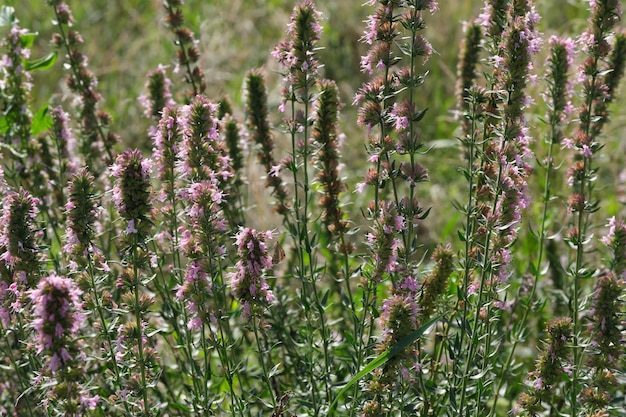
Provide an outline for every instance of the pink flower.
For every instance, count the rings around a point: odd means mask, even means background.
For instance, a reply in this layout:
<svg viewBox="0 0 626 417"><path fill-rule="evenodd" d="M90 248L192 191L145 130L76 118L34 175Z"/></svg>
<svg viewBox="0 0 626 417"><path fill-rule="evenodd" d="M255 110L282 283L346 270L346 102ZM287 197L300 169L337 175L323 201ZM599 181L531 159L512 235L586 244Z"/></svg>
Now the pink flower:
<svg viewBox="0 0 626 417"><path fill-rule="evenodd" d="M38 334L38 353L44 352L50 356L48 367L53 373L73 359L68 349L73 349L74 340L84 319L80 312L82 305L80 298L82 292L72 280L62 276L57 276L53 270L49 276L43 278L37 287L30 295L34 305L33 320L34 327Z"/></svg>
<svg viewBox="0 0 626 417"><path fill-rule="evenodd" d="M260 232L250 228L245 228L241 227L234 239L238 249L239 260L235 266L235 270L230 275L233 294L252 310L249 312L256 313L263 309L266 305L271 304L274 300L274 296L265 279L265 273L273 268L272 258L267 249L266 240L272 239L272 231Z"/></svg>

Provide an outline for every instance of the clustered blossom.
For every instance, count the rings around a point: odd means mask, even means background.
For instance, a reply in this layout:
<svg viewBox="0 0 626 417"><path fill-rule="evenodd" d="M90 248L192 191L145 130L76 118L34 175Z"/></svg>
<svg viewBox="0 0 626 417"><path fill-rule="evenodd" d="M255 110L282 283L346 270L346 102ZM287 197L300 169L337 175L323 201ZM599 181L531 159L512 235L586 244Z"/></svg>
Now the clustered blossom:
<svg viewBox="0 0 626 417"><path fill-rule="evenodd" d="M162 114L157 128L152 136L154 143L153 154L153 158L157 166L157 173L162 187L156 199L162 202L175 199L176 172L179 161L178 157L180 150L181 135L179 121L179 111L177 107L168 105L162 109Z"/></svg>
<svg viewBox="0 0 626 417"><path fill-rule="evenodd" d="M52 120L52 126L50 130L50 136L56 145L57 149L57 156L62 164L61 171L62 174L72 174L78 167L78 163L73 156L73 152L75 149L76 141L69 126L69 115L65 112L61 106L57 106L50 108L49 112Z"/></svg>
<svg viewBox="0 0 626 417"><path fill-rule="evenodd" d="M397 30L398 23L394 17L394 7L398 7L397 2L389 2L381 1L374 14L370 15L367 20L367 25L368 29L362 38L365 43L371 45L367 55L362 56L360 65L363 72L373 75L375 70L382 71L390 67L393 63L392 45L394 40L399 34ZM376 2L372 2L373 7Z"/></svg>
<svg viewBox="0 0 626 417"><path fill-rule="evenodd" d="M96 196L96 189L93 176L84 168L80 168L71 179L68 188L69 197L65 207L67 219L66 224L65 244L63 248L69 259L69 268L73 271L80 271L91 261L100 268L108 269L104 257L98 248L94 245L95 231L95 226L97 218L98 202Z"/></svg>
<svg viewBox="0 0 626 417"><path fill-rule="evenodd" d="M10 192L3 198L3 211L0 220L0 267L3 272L3 281L10 283L14 282L20 285L30 286L34 283L39 271L40 253L38 243L38 233L36 227L37 206L39 201L31 196L27 191L21 189L17 192Z"/></svg>
<svg viewBox="0 0 626 417"><path fill-rule="evenodd" d="M549 87L548 93L543 95L544 100L549 104L549 112L546 118L552 126L557 126L562 123L567 115L573 112L573 107L571 100L573 93L573 88L572 83L568 81L568 74L573 61L575 46L571 38L567 38L563 39L556 36L552 36L549 41L550 49L550 55L547 62L548 66L546 79ZM559 129L553 139L553 143L560 143L563 138L563 134Z"/></svg>
<svg viewBox="0 0 626 417"><path fill-rule="evenodd" d="M419 326L418 313L418 306L415 300L415 294L412 290L404 293L400 292L389 297L383 304L381 318L381 326L383 329L382 339L375 349L379 354L391 348L414 331ZM409 379L409 370L415 365L416 353L413 348L407 347L387 362L381 371L380 378L383 383L393 383L397 376L401 376L405 381Z"/></svg>
<svg viewBox="0 0 626 417"><path fill-rule="evenodd" d="M392 348L418 328L420 324L420 307L416 301L418 297L418 287L417 280L412 276L408 276L399 281L388 298L384 301L380 318L380 325L383 330L380 342L376 345L375 352L381 353ZM411 384L419 367L417 363L417 352L412 346L408 346L387 361L383 367L376 369L373 373L373 378L366 385L366 391L375 398L363 404L363 416L377 416L382 410L377 398L383 397L394 390L394 386L400 381Z"/></svg>
<svg viewBox="0 0 626 417"><path fill-rule="evenodd" d="M434 251L432 257L434 264L434 268L423 280L421 284L421 292L419 298L419 317L428 318L436 308L436 304L439 299L445 292L448 286L448 281L454 269L454 253L450 246L445 246L439 245Z"/></svg>
<svg viewBox="0 0 626 417"><path fill-rule="evenodd" d="M487 35L497 43L501 36L507 24L509 0L485 0L484 6L477 20L477 22L484 28Z"/></svg>
<svg viewBox="0 0 626 417"><path fill-rule="evenodd" d="M611 269L619 276L626 279L626 226L623 220L618 220L614 217L611 217L607 225L609 229L608 234L602 238L602 242L610 248L612 255Z"/></svg>
<svg viewBox="0 0 626 417"><path fill-rule="evenodd" d="M32 88L32 75L24 67L24 61L30 57L30 50L23 46L22 37L29 32L14 23L2 44L8 51L0 58L0 72L3 76L0 80L0 89L3 98L9 99L11 103L3 103L3 108L8 109L5 116L8 128L3 139L19 150L24 151L33 146L30 132L32 115L29 108L30 92Z"/></svg>
<svg viewBox="0 0 626 417"><path fill-rule="evenodd" d="M143 157L140 151L135 149L126 151L118 156L115 163L111 168L112 175L115 179L115 184L113 190L113 199L121 217L127 221L126 230L127 235L136 235L138 243L146 238L149 233L151 212L150 189L150 175L152 167L151 161Z"/></svg>
<svg viewBox="0 0 626 417"><path fill-rule="evenodd" d="M623 310L624 304L621 300L626 284L626 280L618 277L614 271L609 271L598 279L593 300L593 307L590 315L591 349L595 353L590 360L593 367L601 369L613 369L617 367L620 359L624 353L624 336L620 330L621 324L620 314Z"/></svg>
<svg viewBox="0 0 626 417"><path fill-rule="evenodd" d="M406 223L405 218L398 214L394 204L389 202L382 202L374 228L373 232L367 234L367 240L374 256L374 268L370 279L375 283L380 283L383 279L385 273L389 273L395 271L398 257L398 249L400 245L397 234L405 229Z"/></svg>
<svg viewBox="0 0 626 417"><path fill-rule="evenodd" d="M190 29L184 26L184 17L182 11L183 0L168 0L163 2L167 15L165 20L168 27L176 37L175 43L179 48L177 52L178 61L174 70L175 73L179 72L181 67L186 70L185 81L191 85L191 90L186 93L190 101L195 95L203 94L206 90L206 82L204 73L199 64L200 52L197 46L198 43Z"/></svg>
<svg viewBox="0 0 626 417"><path fill-rule="evenodd" d="M626 57L626 36L620 32L614 34L613 30L621 14L618 0L603 0L590 3L591 16L587 30L578 38L578 44L587 56L583 63L579 66L579 81L582 85L583 103L578 110L578 127L572 137L563 140L564 147L571 149L575 152L575 160L568 170L568 183L572 189L568 202L568 211L579 217L595 211L597 202L591 192L595 177L592 162L594 155L604 146L597 140L608 117L608 106L613 100L615 90L623 74ZM573 226L566 234L567 241L573 246L579 248L586 240L585 231ZM613 46L608 42L613 38Z"/></svg>
<svg viewBox="0 0 626 417"><path fill-rule="evenodd" d="M176 297L180 300L186 300L187 307L192 316L187 326L192 329L198 329L210 319L212 313L210 299L213 293L213 282L219 267L219 259L224 256L226 250L223 244L223 237L228 230L228 226L221 208L223 195L214 182L205 180L190 185L186 193L187 206L185 210L188 221L186 225L180 228L179 234L182 236L180 244L184 254L190 260L185 269L183 284L177 287Z"/></svg>
<svg viewBox="0 0 626 417"><path fill-rule="evenodd" d="M378 6L367 22L368 29L361 41L371 46L368 52L361 60L361 69L373 77L358 90L353 104L359 104L357 124L366 127L369 136L375 126L381 127L379 138L370 137L370 161L376 165L369 170L364 181L357 184L357 191L362 192L367 184L378 187L388 180L394 180L391 176L394 172L390 156L394 153L415 155L422 146L414 125L424 117L426 111L418 108L410 95L402 92L411 91L424 82L424 76L416 74L414 58L422 57L425 62L432 53L432 47L420 32L426 27L423 15L424 10L437 11L437 6L435 1L422 1L411 4L403 2L374 1L369 4ZM403 166L401 175L410 172L426 172L415 164L411 157L411 163ZM412 189L417 181L426 180L426 176L408 174L405 178ZM410 65L401 66L404 54L411 56ZM410 32L403 37L403 30ZM400 49L401 54L396 49L396 43Z"/></svg>
<svg viewBox="0 0 626 417"><path fill-rule="evenodd" d="M568 361L568 345L572 336L573 326L571 318L563 318L559 317L551 320L546 323L546 330L548 334L547 346L541 353L536 362L536 369L529 374L533 382L531 393L535 396L540 396L549 395L551 389L560 382L565 368Z"/></svg>
<svg viewBox="0 0 626 417"><path fill-rule="evenodd" d="M469 111L469 105L470 89L474 84L476 77L476 69L479 62L480 43L483 35L481 26L476 23L472 23L464 25L464 30L465 34L463 39L461 45L457 67L457 83L456 87L457 107L460 111L465 112ZM463 132L466 137L471 134L470 130L471 122L467 119L463 117L462 122Z"/></svg>
<svg viewBox="0 0 626 417"><path fill-rule="evenodd" d="M339 177L340 162L339 157L338 113L339 103L337 87L333 81L321 81L320 86L320 92L318 97L315 121L313 127L313 139L319 146L315 159L318 170L317 179L321 184L324 191L319 203L323 209L322 220L330 232L336 234L341 234L346 231L347 223L343 218L343 212L340 206L339 194L345 190L345 186Z"/></svg>
<svg viewBox="0 0 626 417"><path fill-rule="evenodd" d="M190 182L198 182L204 180L210 180L220 185L233 176L227 149L219 134L219 124L216 117L217 105L211 102L205 96L199 95L194 98L191 104L180 109L180 116L178 122L182 131L182 142L177 156L180 161L178 172L182 178Z"/></svg>
<svg viewBox="0 0 626 417"><path fill-rule="evenodd" d="M241 227L235 238L239 260L235 266L235 270L230 275L233 295L241 302L244 314L248 316L260 314L267 305L274 303L274 295L265 278L265 273L273 268L272 258L268 251L266 241L272 239L272 231L261 232L254 229Z"/></svg>
<svg viewBox="0 0 626 417"><path fill-rule="evenodd" d="M111 116L106 112L97 108L102 98L97 89L98 79L88 68L88 59L78 48L84 41L81 35L72 28L74 21L71 11L65 2L53 0L48 0L49 4L54 8L59 32L53 35L52 44L58 48L68 50L67 59L72 70L67 78L67 85L70 90L79 96L81 105L79 118L82 137L79 146L79 151L86 159L86 164L93 172L97 172L97 162L102 160L103 152L108 156L107 164L113 161L113 146L119 141L119 137L111 131L104 132L111 122Z"/></svg>
<svg viewBox="0 0 626 417"><path fill-rule="evenodd" d="M607 106L613 100L614 92L623 74L624 62L626 55L626 39L621 32L615 33L613 46L609 43L610 35L621 14L618 0L607 0L590 4L592 13L587 30L577 40L578 45L588 56L579 68L578 81L583 84L584 102L578 111L580 121L578 130L571 140L564 141L565 146L578 152L585 158L590 157L602 147L596 140L608 118Z"/></svg>
<svg viewBox="0 0 626 417"><path fill-rule="evenodd" d="M157 68L150 71L147 76L148 79L144 88L148 90L146 94L139 97L140 102L144 108L144 115L149 118L155 121L159 121L165 107L170 107L175 105L172 95L170 91L171 82L167 76L165 67L160 64Z"/></svg>
<svg viewBox="0 0 626 417"><path fill-rule="evenodd" d="M508 6L499 2L487 2L487 10L495 21L482 23L495 45L494 62L494 81L501 93L489 93L485 110L489 114L498 114L502 117L486 119L485 131L489 141L483 149L483 161L478 180L476 195L479 217L485 221L476 230L476 238L483 242L490 235L489 256L493 274L500 282L507 278L507 266L510 261L510 247L515 240L522 210L528 206L527 183L532 170L528 161L532 156L529 146L530 139L524 113L530 102L525 91L533 67L531 58L539 49L539 36L534 28L539 19L532 2L515 2Z"/></svg>
<svg viewBox="0 0 626 417"><path fill-rule="evenodd" d="M284 83L282 92L283 100L279 110L284 113L287 100L301 102L309 100L308 89L314 85L319 64L316 57L316 44L320 39L322 29L320 25L321 13L316 10L314 3L310 0L306 0L296 7L291 17L291 21L288 25L286 39L277 45L272 54L283 69Z"/></svg>
<svg viewBox="0 0 626 417"><path fill-rule="evenodd" d="M76 350L75 341L83 321L80 297L82 293L71 279L57 275L53 271L49 276L42 278L36 289L33 290L30 296L34 304L33 325L38 334L38 353L44 353L49 356L48 368L55 373L61 368L76 360L78 354Z"/></svg>
<svg viewBox="0 0 626 417"><path fill-rule="evenodd" d="M276 212L284 216L288 213L290 204L287 190L281 177L272 170L280 165L275 160L273 153L274 149L274 141L269 122L269 117L267 105L267 94L264 78L260 70L250 70L246 77L246 111L248 115L247 123L250 133L250 140L259 146L257 156L259 161L264 167L266 174L266 178L265 185L272 188L272 193L275 197L277 201L275 208Z"/></svg>
<svg viewBox="0 0 626 417"><path fill-rule="evenodd" d="M226 101L220 102L219 114L223 114L220 118L220 130L222 134L224 142L227 148L233 174L228 183L228 194L231 198L229 199L231 203L237 201L237 196L241 196L241 188L244 184L244 176L243 171L244 165L245 151L247 148L247 133L236 119L232 115L232 107L225 113ZM242 214L241 200L237 206L230 204L231 210L239 212L238 225L242 223Z"/></svg>

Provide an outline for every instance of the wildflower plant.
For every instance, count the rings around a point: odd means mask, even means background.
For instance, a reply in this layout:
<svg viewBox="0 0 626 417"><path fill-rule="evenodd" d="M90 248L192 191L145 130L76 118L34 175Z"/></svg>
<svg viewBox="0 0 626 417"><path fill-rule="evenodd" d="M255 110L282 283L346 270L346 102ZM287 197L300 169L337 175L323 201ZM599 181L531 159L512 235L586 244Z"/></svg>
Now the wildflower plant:
<svg viewBox="0 0 626 417"><path fill-rule="evenodd" d="M88 57L78 49L85 42L80 33L72 28L74 21L71 9L65 1L51 0L47 2L54 11L54 21L58 29L51 41L55 47L65 52L70 74L66 80L68 88L80 98L80 107L78 117L81 135L81 139L79 143L79 153L84 159L85 163L94 173L99 174L105 168L98 164L102 151L108 156L107 163L113 163L113 147L119 140L118 136L109 129L111 122L111 116L105 111L98 109L98 103L103 99L97 88L98 80L96 76L88 67Z"/></svg>
<svg viewBox="0 0 626 417"><path fill-rule="evenodd" d="M624 188L611 176L622 159L619 137L619 86L624 69L626 38L620 29L621 1L568 2L564 15L590 16L581 34L575 19L567 33L557 33L551 11L545 23L531 0L486 0L476 19L466 22L454 81L447 58L452 48L437 34L458 22L457 1L409 0L368 0L363 33L348 24L332 28L336 12L351 5L305 0L295 4L283 36L261 67L233 75L244 86L241 96L218 76L204 77L202 61L221 58L198 48L213 26L201 22L203 12L188 14L186 2L169 0L158 9L175 42L163 64L152 63L141 93L104 102L98 82L109 83L117 74L86 65L93 50L78 32L90 33L84 22L75 19L68 2L47 0L54 21L52 49L64 51L68 91L37 107L48 71L55 60L17 18L24 10L1 8L0 106L0 414L27 416L371 416L623 416L625 247L624 211L610 192ZM112 120L122 111L143 116L131 150L112 132L135 131ZM271 30L272 18L249 26L238 13L233 29L254 28L260 36ZM362 52L351 69L344 47ZM274 1L264 7L277 21L283 17ZM259 65L243 44L240 52ZM169 80L170 70L187 84ZM603 230L597 216L609 219ZM232 9L248 10L240 1ZM354 70L352 80L340 75Z"/></svg>

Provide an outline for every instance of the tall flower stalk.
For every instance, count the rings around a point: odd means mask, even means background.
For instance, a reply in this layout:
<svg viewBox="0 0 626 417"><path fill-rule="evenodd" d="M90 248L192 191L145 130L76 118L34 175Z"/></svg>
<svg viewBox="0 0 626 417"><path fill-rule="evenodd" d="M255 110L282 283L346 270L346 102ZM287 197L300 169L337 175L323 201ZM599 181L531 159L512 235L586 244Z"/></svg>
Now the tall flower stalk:
<svg viewBox="0 0 626 417"><path fill-rule="evenodd" d="M524 115L529 103L525 90L532 67L531 56L538 51L539 38L534 28L539 18L531 2L523 1L504 2L486 1L480 21L488 38L484 44L491 55L489 59L494 68L493 76L487 77L487 92L477 86L467 91L469 131L463 140L469 158L466 176L470 180L469 203L464 209L466 220L464 237L465 251L462 274L463 286L461 297L463 327L470 331L461 331L459 352L464 358L463 371L457 365L456 386L459 395L458 410L463 415L468 415L472 407L480 407L488 388L481 384L470 399L468 393L471 373L488 369L496 323L501 312L498 296L507 280L512 245L515 241L521 218L521 210L527 206L527 181L531 171L528 160L531 155L528 145L530 138ZM482 340L477 339L479 334L486 335Z"/></svg>
<svg viewBox="0 0 626 417"><path fill-rule="evenodd" d="M569 395L570 415L574 417L578 414L579 406L577 394L580 390L581 367L583 355L580 318L583 281L593 274L593 268L586 267L585 253L589 243L589 229L592 225L591 214L599 208L599 202L595 196L595 177L594 158L603 146L599 141L599 135L607 117L607 105L612 101L615 87L622 75L626 49L624 47L624 35L615 36L615 48L608 41L621 14L620 2L616 0L601 0L590 3L591 16L589 28L578 39L581 49L587 56L579 69L579 79L583 87L583 103L578 110L579 126L572 138L564 142L565 146L574 151L576 160L568 171L572 190L568 198L568 210L571 214L571 225L566 234L566 240L574 254L573 264L567 268L572 281L572 290L570 298L571 314L573 325L573 368Z"/></svg>
<svg viewBox="0 0 626 417"><path fill-rule="evenodd" d="M100 160L103 152L107 157L106 165L113 162L114 154L113 147L119 140L118 136L108 129L111 123L111 117L107 112L98 109L98 103L103 99L97 88L98 80L94 73L89 70L87 57L78 49L84 41L80 33L72 28L75 22L69 6L61 0L47 0L49 5L53 8L58 32L53 36L52 43L56 47L65 51L70 73L67 79L67 87L80 98L80 113L78 118L81 132L81 140L79 146L79 152L85 159L85 163L96 176L104 171Z"/></svg>
<svg viewBox="0 0 626 417"><path fill-rule="evenodd" d="M115 179L113 198L120 216L126 222L123 237L123 257L125 269L122 273L123 285L130 290L125 299L134 317L134 321L127 322L122 337L133 338L136 345L127 352L139 367L138 374L131 377L130 384L133 394L138 396L138 406L144 416L154 415L148 397L148 391L154 377L156 353L149 345L146 331L148 325L144 316L153 302L152 298L143 292L142 288L145 284L142 276L147 266L148 256L147 244L150 237L151 221L150 181L151 161L143 158L139 150L129 150L119 155L112 169L112 175Z"/></svg>
<svg viewBox="0 0 626 417"><path fill-rule="evenodd" d="M184 0L165 0L163 5L167 14L166 19L166 25L171 30L175 37L175 43L178 47L177 56L177 67L183 67L185 74L184 79L186 83L190 84L191 89L186 92L188 103L197 95L205 93L206 87L206 82L203 70L198 63L200 56L200 52L197 46L198 40L195 39L192 31L188 28L184 26L184 16L182 10Z"/></svg>
<svg viewBox="0 0 626 417"><path fill-rule="evenodd" d="M320 14L311 0L306 0L296 6L287 29L287 37L278 44L272 54L278 61L283 75L282 100L279 111L285 114L283 122L291 144L291 154L277 169L285 168L291 171L293 180L293 220L288 225L297 255L296 275L301 280L302 296L306 301L303 312L306 325L307 350L305 354L305 361L310 369L308 377L311 388L314 415L319 415L322 403L331 399L330 387L331 363L328 328L318 282L320 277L316 270L318 252L312 240L309 225L311 214L311 189L312 177L310 159L313 152L310 128L314 105L313 94L318 75L319 67L317 56L317 44L321 37ZM315 366L314 349L316 329L319 329L324 363L321 375L315 375ZM318 379L323 380L324 400L318 392ZM315 314L307 306L310 302L315 308Z"/></svg>
<svg viewBox="0 0 626 417"><path fill-rule="evenodd" d="M418 200L420 183L428 181L428 171L418 160L427 151L418 127L427 110L421 107L417 92L427 76L419 69L433 54L433 48L422 33L426 26L425 15L439 10L436 1L381 2L369 2L378 8L368 19L366 32L362 40L371 47L361 61L361 69L372 76L371 80L363 85L355 98L355 103L360 105L358 123L366 127L370 137L369 160L373 164L363 182L357 184L357 191L364 191L367 186L374 186L374 199L369 205L368 214L375 223L373 232L368 234L373 262L366 267L362 283L363 288L361 328L368 329L359 342L368 344L373 334L373 318L376 314L375 297L384 284L391 283L388 300L382 305L404 303L416 297L417 283L414 272L419 262L417 258L419 222L428 216L429 210L422 207ZM410 386L414 381L402 372L397 377L398 398L385 409L389 412L396 407L402 409ZM413 319L405 324L414 331L419 325L416 312ZM372 403L366 403L363 409L373 413ZM405 288L412 288L412 293L405 293ZM381 398L372 400L380 404ZM358 367L362 358L359 352ZM376 136L371 134L376 127ZM366 324L368 315L370 323Z"/></svg>
<svg viewBox="0 0 626 417"><path fill-rule="evenodd" d="M36 354L30 349L14 349L21 341L28 340L30 334L27 324L30 317L29 309L31 305L29 291L34 288L39 280L42 256L39 245L39 238L36 226L37 207L38 201L23 189L14 192L4 185L2 194L4 206L0 220L0 330L2 338L0 345L14 372L14 377L7 381L9 387L16 388L12 385L16 382L22 393L26 393L31 383L32 373L40 367ZM25 412L32 416L34 411L31 402L33 397L26 395L23 400L17 395L13 401L16 412ZM4 182L3 176L0 181Z"/></svg>
<svg viewBox="0 0 626 417"><path fill-rule="evenodd" d="M552 199L553 179L555 168L554 149L564 138L563 128L568 114L572 112L572 85L569 79L569 71L573 62L574 47L572 39L563 39L553 36L550 40L550 54L548 60L546 80L548 87L548 93L543 95L548 107L546 120L549 125L549 132L545 141L549 144L545 165L543 206L538 234L538 253L536 261L531 268L533 279L528 297L521 317L515 327L513 337L513 343L503 367L504 371L500 376L494 392L496 403L500 395L500 392L505 382L507 371L511 364L518 345L524 338L526 322L533 305L536 288L544 270L543 264L549 221L549 204ZM492 416L496 412L493 408L491 414Z"/></svg>

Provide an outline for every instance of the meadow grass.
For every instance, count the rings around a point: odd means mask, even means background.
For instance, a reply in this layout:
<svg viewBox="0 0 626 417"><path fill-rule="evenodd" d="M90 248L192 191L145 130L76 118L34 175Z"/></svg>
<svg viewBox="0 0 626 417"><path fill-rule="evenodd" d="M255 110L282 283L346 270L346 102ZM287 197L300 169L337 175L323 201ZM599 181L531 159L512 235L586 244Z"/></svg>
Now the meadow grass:
<svg viewBox="0 0 626 417"><path fill-rule="evenodd" d="M620 26L621 4L618 0L568 1L555 8L551 1L493 0L477 2L418 0L353 2L313 1L148 1L69 3L52 0L29 3L5 2L0 16L3 58L1 64L0 279L0 415L239 416L620 416L626 412L625 340L626 228L623 221L626 193L619 88L626 57L626 37Z"/></svg>

